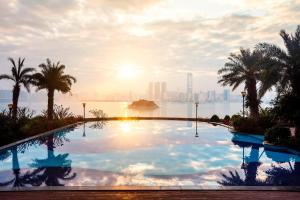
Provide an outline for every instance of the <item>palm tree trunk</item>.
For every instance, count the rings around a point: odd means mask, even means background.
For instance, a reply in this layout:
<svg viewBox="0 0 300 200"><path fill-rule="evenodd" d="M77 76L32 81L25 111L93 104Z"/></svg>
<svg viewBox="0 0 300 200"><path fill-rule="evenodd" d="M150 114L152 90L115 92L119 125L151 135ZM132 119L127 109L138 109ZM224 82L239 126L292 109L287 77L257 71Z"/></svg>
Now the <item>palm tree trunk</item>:
<svg viewBox="0 0 300 200"><path fill-rule="evenodd" d="M12 118L15 120L17 117L18 107L18 103L20 91L20 87L19 85L15 85L13 89L13 95L12 102L13 100L12 113Z"/></svg>
<svg viewBox="0 0 300 200"><path fill-rule="evenodd" d="M250 113L250 117L254 119L258 119L259 115L259 104L256 86L256 79L254 78L252 78L246 81L247 87L248 96L247 96L249 103Z"/></svg>
<svg viewBox="0 0 300 200"><path fill-rule="evenodd" d="M49 89L48 92L48 108L47 110L48 120L51 121L53 120L53 115L54 99L54 91L53 89Z"/></svg>

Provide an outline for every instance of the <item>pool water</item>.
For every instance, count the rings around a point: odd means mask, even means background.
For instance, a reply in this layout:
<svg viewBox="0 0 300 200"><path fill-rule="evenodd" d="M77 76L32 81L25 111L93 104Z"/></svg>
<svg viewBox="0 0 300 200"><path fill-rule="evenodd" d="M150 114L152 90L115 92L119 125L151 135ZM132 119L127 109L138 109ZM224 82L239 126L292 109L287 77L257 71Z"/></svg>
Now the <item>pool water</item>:
<svg viewBox="0 0 300 200"><path fill-rule="evenodd" d="M173 121L111 121L109 122L91 122L58 132L49 136L37 139L0 151L0 190L9 190L15 188L24 188L50 186L172 186L198 186L204 188L218 189L224 186L300 186L300 158L297 153L275 151L263 146L263 136L236 134L229 132L226 128L205 123L197 123L197 133L195 122Z"/></svg>

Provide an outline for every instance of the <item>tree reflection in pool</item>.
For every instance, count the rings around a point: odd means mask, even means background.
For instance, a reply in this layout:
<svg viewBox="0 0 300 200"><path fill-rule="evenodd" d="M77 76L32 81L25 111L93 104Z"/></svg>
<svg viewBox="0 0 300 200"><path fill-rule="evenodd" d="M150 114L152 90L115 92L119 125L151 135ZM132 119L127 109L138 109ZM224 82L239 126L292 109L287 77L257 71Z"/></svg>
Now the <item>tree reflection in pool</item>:
<svg viewBox="0 0 300 200"><path fill-rule="evenodd" d="M263 145L263 138L259 136L239 134L233 134L223 127L216 127L206 123L200 123L197 129L199 137L194 137L196 129L195 124L191 127L184 122L176 121L115 121L104 123L88 123L50 135L46 137L23 143L0 151L0 190L9 190L16 188L26 189L28 187L60 186L194 186L217 189L223 186L300 186L300 158L296 154L271 150ZM124 131L122 122L130 127L129 131Z"/></svg>

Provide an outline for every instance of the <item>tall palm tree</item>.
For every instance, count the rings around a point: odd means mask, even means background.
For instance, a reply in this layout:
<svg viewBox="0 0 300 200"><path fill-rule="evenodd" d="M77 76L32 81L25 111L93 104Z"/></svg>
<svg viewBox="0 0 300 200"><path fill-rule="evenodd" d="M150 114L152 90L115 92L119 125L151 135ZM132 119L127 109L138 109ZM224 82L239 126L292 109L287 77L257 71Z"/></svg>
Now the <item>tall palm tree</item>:
<svg viewBox="0 0 300 200"><path fill-rule="evenodd" d="M65 65L60 64L60 62L55 63L51 63L50 59L47 59L45 63L40 64L39 67L41 68L41 72L34 74L34 83L37 87L37 91L38 90L46 89L48 93L48 106L47 111L48 119L51 120L53 119L54 98L54 94L55 90L60 91L58 92L66 93L70 92L73 81L75 84L76 80L74 77L64 73L65 67Z"/></svg>
<svg viewBox="0 0 300 200"><path fill-rule="evenodd" d="M279 92L291 92L295 93L300 97L300 25L298 25L295 34L288 34L285 30L281 30L280 35L284 42L286 51L274 44L261 43L256 46L256 49L264 53L269 57L268 61L272 63L269 64L273 67L269 71L271 72L266 76L266 80L273 80L273 83L278 83L278 88ZM278 74L276 77L273 76L275 73Z"/></svg>
<svg viewBox="0 0 300 200"><path fill-rule="evenodd" d="M264 71L261 65L263 58L263 54L259 51L254 50L252 53L250 49L245 49L241 48L238 54L231 53L229 58L229 62L225 63L224 67L217 72L220 76L218 83L220 83L224 86L233 86L232 90L234 90L243 83L245 82L245 90L247 90L247 98L250 110L250 117L256 119L259 117L259 106L260 100L258 94L257 88L257 84L260 80L262 72Z"/></svg>
<svg viewBox="0 0 300 200"><path fill-rule="evenodd" d="M11 71L11 75L5 74L0 75L0 80L2 79L6 79L14 81L13 91L12 100L13 105L12 108L12 115L13 119L16 119L17 115L18 105L19 96L21 87L22 84L29 93L30 89L30 85L32 82L32 77L31 73L35 71L35 69L33 68L25 68L24 65L25 58L21 59L22 58L19 58L17 64L13 58L12 58L7 59L11 62L12 66Z"/></svg>
<svg viewBox="0 0 300 200"><path fill-rule="evenodd" d="M268 58L268 62L270 66L269 73L267 73L264 79L270 81L266 81L268 87L273 84L277 86L278 95L275 102L275 111L278 116L288 121L293 123L296 128L295 133L296 137L300 138L300 107L299 103L300 99L300 25L298 25L295 33L291 34L285 33L287 32L283 30L279 33L284 42L285 50L273 44L261 43L256 46L256 49L264 53Z"/></svg>

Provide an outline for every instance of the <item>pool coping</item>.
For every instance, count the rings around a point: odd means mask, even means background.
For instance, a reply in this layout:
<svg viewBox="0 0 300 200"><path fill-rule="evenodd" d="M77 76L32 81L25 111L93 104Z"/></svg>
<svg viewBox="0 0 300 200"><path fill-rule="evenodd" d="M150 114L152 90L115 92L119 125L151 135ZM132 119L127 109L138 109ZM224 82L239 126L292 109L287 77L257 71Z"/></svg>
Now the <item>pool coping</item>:
<svg viewBox="0 0 300 200"><path fill-rule="evenodd" d="M41 187L23 187L21 188L17 187L8 189L4 189L0 188L0 192L8 192L39 191L217 191L273 191L287 191L300 192L300 186L221 186L220 188L216 188L201 186L43 186Z"/></svg>

